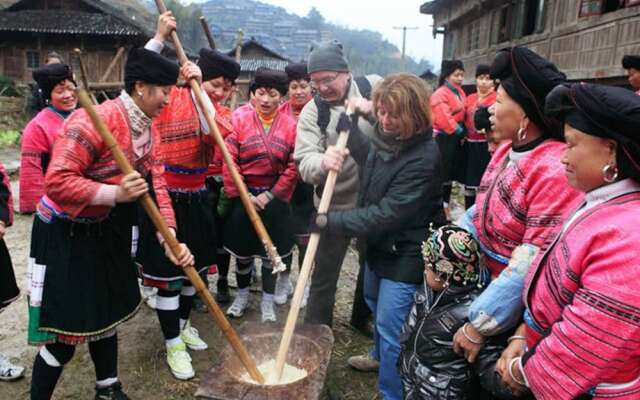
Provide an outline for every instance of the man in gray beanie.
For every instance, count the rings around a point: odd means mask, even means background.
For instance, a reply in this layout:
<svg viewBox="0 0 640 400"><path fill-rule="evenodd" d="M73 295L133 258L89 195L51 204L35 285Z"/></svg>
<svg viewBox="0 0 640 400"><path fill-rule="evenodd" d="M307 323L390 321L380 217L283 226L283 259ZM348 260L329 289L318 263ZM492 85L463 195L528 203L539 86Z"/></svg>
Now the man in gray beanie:
<svg viewBox="0 0 640 400"><path fill-rule="evenodd" d="M370 98L371 87L382 78L376 75L358 78L353 77L343 53L342 47L337 41L322 44L311 51L308 61L308 70L316 96L303 109L299 118L294 156L300 175L305 182L316 186L315 206L318 206L319 198L329 170L342 167L337 179L330 209L350 209L356 206L359 187L358 168L354 160L349 155L340 166L340 152L335 146L338 135L336 127L339 116L345 109L344 104L346 100ZM350 239L346 236L325 234L321 238L315 262L305 320L308 323L332 325L337 281ZM355 300L352 324L361 329L366 327L357 325L366 324L359 315L368 312L361 294ZM360 118L358 126L365 134L372 135L374 130L372 124L364 118Z"/></svg>

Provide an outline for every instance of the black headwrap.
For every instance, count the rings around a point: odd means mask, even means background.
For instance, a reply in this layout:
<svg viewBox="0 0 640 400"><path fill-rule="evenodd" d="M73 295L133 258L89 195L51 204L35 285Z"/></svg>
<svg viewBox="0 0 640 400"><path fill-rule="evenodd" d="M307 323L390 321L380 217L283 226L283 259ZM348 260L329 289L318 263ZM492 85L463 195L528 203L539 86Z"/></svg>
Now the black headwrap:
<svg viewBox="0 0 640 400"><path fill-rule="evenodd" d="M288 81L287 74L282 71L272 70L261 66L256 72L253 80L250 86L251 93L253 93L259 88L264 88L275 89L283 96L285 96L288 90Z"/></svg>
<svg viewBox="0 0 640 400"><path fill-rule="evenodd" d="M565 82L566 75L559 71L555 65L527 48L515 47L500 50L493 61L490 74L493 79L500 79L500 84L512 99L518 103L524 110L528 118L540 128L544 136L562 138L562 126L556 119L545 115L544 110L546 96L554 87Z"/></svg>
<svg viewBox="0 0 640 400"><path fill-rule="evenodd" d="M622 176L628 177L640 175L640 97L630 90L617 87L583 83L577 83L556 86L547 97L545 108L546 113L561 119L566 123L574 128L591 135L615 140L618 144L618 167Z"/></svg>
<svg viewBox="0 0 640 400"><path fill-rule="evenodd" d="M624 55L622 59L622 65L624 69L628 69L633 68L640 71L640 56L634 55Z"/></svg>
<svg viewBox="0 0 640 400"><path fill-rule="evenodd" d="M464 70L464 65L462 61L458 60L443 60L441 66L440 76L439 81L439 85L442 85L446 79L448 77L458 69L465 71Z"/></svg>
<svg viewBox="0 0 640 400"><path fill-rule="evenodd" d="M491 131L490 115L488 106L484 106L480 105L476 110L474 117L474 123L476 130L480 131L484 128L486 132Z"/></svg>
<svg viewBox="0 0 640 400"><path fill-rule="evenodd" d="M198 63L196 64L200 67L203 76L202 78L205 82L219 77L223 77L232 82L233 84L240 74L240 64L236 62L233 58L214 49L204 48L200 50Z"/></svg>
<svg viewBox="0 0 640 400"><path fill-rule="evenodd" d="M285 73L287 74L289 82L294 81L303 80L310 81L309 75L307 71L307 63L289 63L285 68Z"/></svg>
<svg viewBox="0 0 640 400"><path fill-rule="evenodd" d="M486 64L478 64L476 68L475 76L476 78L481 75L490 75L490 65Z"/></svg>
<svg viewBox="0 0 640 400"><path fill-rule="evenodd" d="M61 82L65 80L69 80L76 84L73 78L73 75L69 66L65 64L49 64L33 71L33 78L37 83L42 92L42 94L45 100L50 99L52 90Z"/></svg>
<svg viewBox="0 0 640 400"><path fill-rule="evenodd" d="M179 68L177 63L155 52L142 48L133 48L129 51L125 69L125 87L130 87L137 81L163 86L174 85L177 81L179 73Z"/></svg>

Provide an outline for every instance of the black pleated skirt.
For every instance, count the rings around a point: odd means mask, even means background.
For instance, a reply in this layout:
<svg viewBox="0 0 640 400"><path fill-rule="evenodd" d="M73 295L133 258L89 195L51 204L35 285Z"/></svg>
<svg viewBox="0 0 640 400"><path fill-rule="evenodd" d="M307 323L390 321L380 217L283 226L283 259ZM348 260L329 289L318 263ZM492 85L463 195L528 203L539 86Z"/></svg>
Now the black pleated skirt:
<svg viewBox="0 0 640 400"><path fill-rule="evenodd" d="M464 147L464 151L466 158L464 183L467 188L477 188L479 185L482 177L490 161L491 156L488 150L488 146L487 142L474 142L466 141Z"/></svg>
<svg viewBox="0 0 640 400"><path fill-rule="evenodd" d="M186 245L194 256L196 269L201 273L209 267L216 264L217 260L216 248L217 242L216 225L214 217L214 202L208 189L195 192L169 192L171 198L177 225L177 239ZM140 234L136 259L141 266L143 276L147 284L164 288L174 287L169 284L173 281L182 281L186 277L182 269L171 262L166 256L163 248L157 239L155 227L144 211L140 209L139 228Z"/></svg>
<svg viewBox="0 0 640 400"><path fill-rule="evenodd" d="M97 340L109 334L118 325L135 315L141 303L136 270L131 254L132 225L135 221L136 203L118 204L105 221L90 223L80 223L54 217L49 223L38 216L34 217L30 257L30 274L29 343L38 344L58 341L76 343L85 340ZM42 290L40 304L34 300L35 292L41 284ZM42 274L35 271L44 271L44 278L40 284Z"/></svg>
<svg viewBox="0 0 640 400"><path fill-rule="evenodd" d="M20 292L17 285L12 263L8 249L4 240L0 240L0 310L7 306L17 298Z"/></svg>
<svg viewBox="0 0 640 400"><path fill-rule="evenodd" d="M240 200L234 199L229 215L225 222L224 234L225 240L225 249L237 258L244 258L259 257L267 260L264 246L258 237L252 224ZM291 213L290 205L276 198L270 201L265 209L259 212L260 216L273 243L281 257L285 257L291 253L294 242L290 221Z"/></svg>

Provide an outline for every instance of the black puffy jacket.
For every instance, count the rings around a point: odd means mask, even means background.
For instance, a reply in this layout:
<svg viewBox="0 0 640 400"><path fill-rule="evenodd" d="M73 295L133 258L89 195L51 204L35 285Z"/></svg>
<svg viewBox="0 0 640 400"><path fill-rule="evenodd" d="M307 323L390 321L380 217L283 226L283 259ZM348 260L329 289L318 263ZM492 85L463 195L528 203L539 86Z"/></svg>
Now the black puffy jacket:
<svg viewBox="0 0 640 400"><path fill-rule="evenodd" d="M474 379L496 399L513 399L517 398L502 384L500 376L495 371L495 365L503 350L506 337L502 336L491 337L483 347L474 363L470 364L462 357L453 351L453 336L466 321L469 307L481 292L475 285L463 287L451 286L443 292L435 292L427 287L418 290L414 295L414 304L400 336L402 350L398 362L406 399L415 400L456 400L477 399L481 396L473 390Z"/></svg>
<svg viewBox="0 0 640 400"><path fill-rule="evenodd" d="M330 212L327 228L345 235L357 237L360 255L379 277L396 281L418 284L423 281L423 265L421 253L421 244L428 236L428 227L433 222L436 226L444 222L442 195L441 166L440 153L430 131L415 135L406 140L392 142L390 147L379 146L382 140L375 140L356 130L349 136L348 147L352 156L360 168L361 184L357 209ZM378 137L384 136L376 125Z"/></svg>

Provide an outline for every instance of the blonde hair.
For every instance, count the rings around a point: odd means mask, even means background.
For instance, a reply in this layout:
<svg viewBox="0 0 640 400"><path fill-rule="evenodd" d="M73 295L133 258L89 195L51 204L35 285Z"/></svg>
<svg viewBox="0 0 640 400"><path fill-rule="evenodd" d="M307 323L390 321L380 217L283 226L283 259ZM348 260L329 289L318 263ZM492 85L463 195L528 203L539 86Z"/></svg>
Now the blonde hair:
<svg viewBox="0 0 640 400"><path fill-rule="evenodd" d="M401 120L401 132L400 137L404 139L410 138L416 134L427 131L431 125L431 116L430 99L431 91L425 81L415 75L403 73L388 76L376 84L373 91L373 103L374 113L377 117L378 109L380 104L384 106L388 113Z"/></svg>

